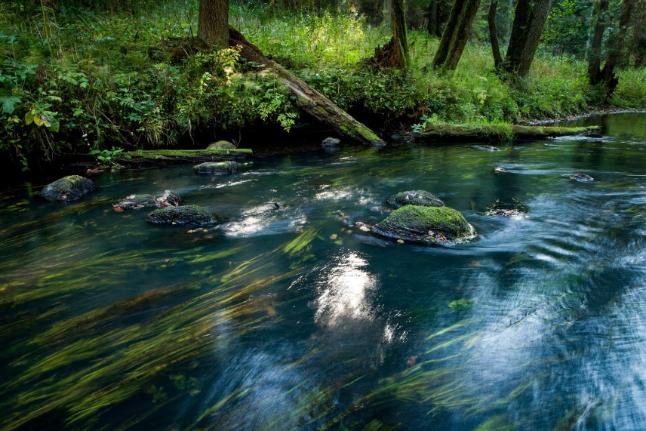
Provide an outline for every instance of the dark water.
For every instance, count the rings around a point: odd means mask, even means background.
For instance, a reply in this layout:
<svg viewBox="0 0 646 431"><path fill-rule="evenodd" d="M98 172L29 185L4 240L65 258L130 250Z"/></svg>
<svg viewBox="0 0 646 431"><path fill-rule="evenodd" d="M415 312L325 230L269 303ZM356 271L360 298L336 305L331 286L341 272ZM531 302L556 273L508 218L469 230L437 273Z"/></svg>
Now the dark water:
<svg viewBox="0 0 646 431"><path fill-rule="evenodd" d="M104 175L97 180L101 190L82 202L64 206L6 194L0 201L0 412L0 429L143 429L285 430L296 429L488 429L646 429L646 116L624 115L606 119L607 137L540 141L491 151L482 146L408 147L378 152L354 149L335 154L310 154L258 161L240 175L214 179L192 176L191 166ZM435 191L449 205L462 211L480 234L475 241L450 247L430 248L384 242L346 227L335 212L342 211L352 220L375 221L387 214L381 203L389 194L408 189ZM109 204L128 193L176 189L187 203L203 204L230 221L213 232L188 233L186 228L157 228L144 223L144 212L115 213ZM484 216L485 208L498 199L508 203L514 198L530 207L526 219ZM283 208L270 216L254 216L252 209L273 200ZM576 171L593 176L594 183L578 183L567 178Z"/></svg>

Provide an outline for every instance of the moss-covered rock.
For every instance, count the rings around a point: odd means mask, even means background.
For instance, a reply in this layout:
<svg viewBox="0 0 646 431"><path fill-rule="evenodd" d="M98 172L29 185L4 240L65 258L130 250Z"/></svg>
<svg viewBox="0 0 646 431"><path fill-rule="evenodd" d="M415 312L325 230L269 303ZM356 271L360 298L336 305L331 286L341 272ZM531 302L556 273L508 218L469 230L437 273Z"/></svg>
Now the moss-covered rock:
<svg viewBox="0 0 646 431"><path fill-rule="evenodd" d="M113 208L117 211L134 210L144 208L164 208L179 205L181 200L180 196L177 193L167 190L162 193L154 194L132 194L121 200L113 205Z"/></svg>
<svg viewBox="0 0 646 431"><path fill-rule="evenodd" d="M228 141L224 140L220 140L210 144L207 148L209 150L213 150L226 151L235 150L236 146L232 143Z"/></svg>
<svg viewBox="0 0 646 431"><path fill-rule="evenodd" d="M45 199L49 201L64 201L64 202L77 200L83 196L95 190L95 185L93 181L87 178L77 175L70 175L57 180L44 187L40 194Z"/></svg>
<svg viewBox="0 0 646 431"><path fill-rule="evenodd" d="M422 190L414 190L410 191L405 191L397 193L386 200L386 202L390 207L399 208L406 205L414 205L436 207L444 206L444 202L432 193Z"/></svg>
<svg viewBox="0 0 646 431"><path fill-rule="evenodd" d="M463 239L473 236L474 230L459 211L448 207L433 207L413 205L406 205L394 211L385 219L371 228L372 232L383 237L395 240L402 240L408 242L428 244L440 244L447 241Z"/></svg>
<svg viewBox="0 0 646 431"><path fill-rule="evenodd" d="M196 174L201 175L225 175L234 173L238 171L240 164L234 161L220 161L218 162L205 162L194 166L194 170Z"/></svg>
<svg viewBox="0 0 646 431"><path fill-rule="evenodd" d="M210 212L203 208L195 205L183 205L185 206L170 207L158 209L151 212L147 217L147 221L152 224L163 225L200 226L204 226L216 223L216 220Z"/></svg>

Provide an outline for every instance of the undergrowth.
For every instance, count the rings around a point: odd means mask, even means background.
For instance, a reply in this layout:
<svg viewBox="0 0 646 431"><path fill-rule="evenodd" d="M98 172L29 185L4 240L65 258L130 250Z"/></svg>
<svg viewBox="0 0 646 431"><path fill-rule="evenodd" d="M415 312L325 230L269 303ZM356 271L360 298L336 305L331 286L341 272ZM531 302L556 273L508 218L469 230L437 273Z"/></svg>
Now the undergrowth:
<svg viewBox="0 0 646 431"><path fill-rule="evenodd" d="M43 7L31 10L13 1L0 3L0 152L26 168L30 160L48 158L60 153L86 153L115 147L136 148L173 145L198 131L220 132L241 129L257 123L290 129L300 120L285 88L275 78L242 61L235 49L200 53L178 62L164 45L164 41L195 36L197 7L192 0L179 0L130 8L122 12L66 8L56 12ZM445 122L506 123L539 117L552 117L579 112L600 101L596 92L587 85L583 60L538 54L529 79L514 88L501 81L494 72L489 47L478 43L469 43L456 73L445 75L434 72L430 64L438 42L422 31L410 31L411 68L408 73L377 71L365 67L361 62L390 37L386 26L370 26L359 16L348 13L290 13L233 4L231 22L266 53L289 68L341 106L361 116L377 117L380 124L415 123L426 117ZM624 107L646 107L646 70L625 70L611 103Z"/></svg>

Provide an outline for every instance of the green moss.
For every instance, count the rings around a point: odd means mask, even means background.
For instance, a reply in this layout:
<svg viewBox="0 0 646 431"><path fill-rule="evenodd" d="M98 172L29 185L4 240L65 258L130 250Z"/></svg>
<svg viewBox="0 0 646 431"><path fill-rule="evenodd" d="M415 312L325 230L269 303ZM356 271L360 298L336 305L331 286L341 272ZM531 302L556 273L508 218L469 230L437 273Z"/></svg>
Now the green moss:
<svg viewBox="0 0 646 431"><path fill-rule="evenodd" d="M232 143L228 141L224 140L220 140L210 144L207 148L207 150L214 150L221 151L227 153L231 152L235 152L236 148L236 146Z"/></svg>
<svg viewBox="0 0 646 431"><path fill-rule="evenodd" d="M472 228L459 211L448 207L432 207L408 205L395 210L385 219L372 229L378 233L391 238L400 238L406 240L418 240L422 242L437 242L441 240L454 239L465 237L471 234Z"/></svg>
<svg viewBox="0 0 646 431"><path fill-rule="evenodd" d="M383 223L406 226L416 230L424 230L433 229L455 234L457 236L468 233L470 229L468 223L459 211L448 207L428 207L422 206L408 205L392 212Z"/></svg>
<svg viewBox="0 0 646 431"><path fill-rule="evenodd" d="M125 155L130 158L154 159L177 158L201 158L215 156L219 156L231 154L239 154L244 155L253 153L252 149L229 149L227 150L219 148L212 149L207 149L192 150L186 149L170 149L148 150L140 150L127 152Z"/></svg>

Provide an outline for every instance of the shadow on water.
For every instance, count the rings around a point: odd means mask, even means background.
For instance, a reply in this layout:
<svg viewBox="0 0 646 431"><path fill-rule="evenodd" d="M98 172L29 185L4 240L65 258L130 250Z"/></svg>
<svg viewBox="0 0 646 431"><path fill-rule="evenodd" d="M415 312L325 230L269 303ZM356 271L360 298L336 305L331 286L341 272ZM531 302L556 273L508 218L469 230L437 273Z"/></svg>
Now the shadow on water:
<svg viewBox="0 0 646 431"><path fill-rule="evenodd" d="M0 399L0 429L215 429L219 430L298 429L644 429L646 423L646 120L626 114L605 118L603 137L565 138L491 149L475 145L397 148L381 152L352 149L333 154L292 155L257 161L253 167L228 178L193 177L190 167L112 174L99 178L99 191L82 202L61 206L14 194L1 197L0 256ZM464 213L480 236L470 243L440 248L400 245L379 240L347 225L341 220L375 222L388 214L382 201L397 191L427 189ZM114 213L110 204L125 194L167 189L178 191L188 203L204 205L226 219L219 229L204 232L153 227L143 222L145 212ZM526 217L489 217L484 211L495 201L523 203L529 210ZM595 179L584 184L569 178L579 172ZM279 210L263 213L269 202L279 203Z"/></svg>

